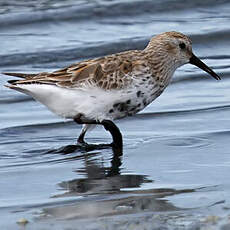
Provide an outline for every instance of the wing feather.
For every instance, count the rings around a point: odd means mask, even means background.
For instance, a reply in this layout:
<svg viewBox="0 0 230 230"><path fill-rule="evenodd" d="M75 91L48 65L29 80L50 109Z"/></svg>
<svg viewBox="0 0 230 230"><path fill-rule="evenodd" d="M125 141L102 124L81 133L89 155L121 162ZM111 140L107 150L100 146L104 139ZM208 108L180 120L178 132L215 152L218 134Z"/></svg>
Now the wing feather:
<svg viewBox="0 0 230 230"><path fill-rule="evenodd" d="M141 51L129 51L118 54L108 56L101 58L93 59L74 64L65 68L49 73L45 72L37 74L11 73L4 73L4 74L17 77L24 78L23 80L12 80L8 82L13 85L24 84L52 84L56 85L60 87L75 88L84 83L93 84L99 87L106 89L113 89L120 88L126 86L128 82L130 82L131 78L126 76L136 74L132 72L134 72L142 62L138 61L141 59Z"/></svg>

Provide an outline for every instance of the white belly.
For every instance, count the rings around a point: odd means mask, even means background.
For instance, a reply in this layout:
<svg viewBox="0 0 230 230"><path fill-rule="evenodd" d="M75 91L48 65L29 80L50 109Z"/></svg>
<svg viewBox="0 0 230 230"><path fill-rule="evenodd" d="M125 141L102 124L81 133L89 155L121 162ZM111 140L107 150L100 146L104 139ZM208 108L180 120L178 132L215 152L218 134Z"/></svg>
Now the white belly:
<svg viewBox="0 0 230 230"><path fill-rule="evenodd" d="M84 115L87 119L95 119L100 121L104 119L116 119L130 115L134 114L144 108L148 104L156 98L160 93L153 93L159 91L159 87L154 86L150 87L143 86L138 88L133 86L129 88L117 90L118 89L110 90L104 90L96 87L78 88L74 89L62 88L54 85L38 84L21 84L14 87L14 89L29 95L40 102L45 105L53 112L63 117L68 118L73 118L80 113Z"/></svg>

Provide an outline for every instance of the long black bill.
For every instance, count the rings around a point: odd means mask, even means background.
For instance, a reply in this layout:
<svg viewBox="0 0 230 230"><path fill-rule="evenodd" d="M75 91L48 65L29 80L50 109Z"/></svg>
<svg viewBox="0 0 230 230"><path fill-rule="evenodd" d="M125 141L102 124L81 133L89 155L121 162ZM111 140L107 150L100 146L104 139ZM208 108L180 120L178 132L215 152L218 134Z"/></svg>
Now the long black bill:
<svg viewBox="0 0 230 230"><path fill-rule="evenodd" d="M221 80L221 78L211 69L205 64L197 57L193 54L193 55L190 59L190 64L192 64L200 68L211 75L213 77L217 80Z"/></svg>

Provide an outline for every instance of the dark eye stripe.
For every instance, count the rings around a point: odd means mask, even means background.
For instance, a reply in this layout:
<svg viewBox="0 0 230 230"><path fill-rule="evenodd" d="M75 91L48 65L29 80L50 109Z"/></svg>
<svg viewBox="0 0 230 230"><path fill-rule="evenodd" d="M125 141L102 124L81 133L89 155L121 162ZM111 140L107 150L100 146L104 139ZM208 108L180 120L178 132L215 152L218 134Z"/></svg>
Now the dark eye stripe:
<svg viewBox="0 0 230 230"><path fill-rule="evenodd" d="M184 44L183 42L179 44L179 46L181 49L185 49L186 46L185 43Z"/></svg>

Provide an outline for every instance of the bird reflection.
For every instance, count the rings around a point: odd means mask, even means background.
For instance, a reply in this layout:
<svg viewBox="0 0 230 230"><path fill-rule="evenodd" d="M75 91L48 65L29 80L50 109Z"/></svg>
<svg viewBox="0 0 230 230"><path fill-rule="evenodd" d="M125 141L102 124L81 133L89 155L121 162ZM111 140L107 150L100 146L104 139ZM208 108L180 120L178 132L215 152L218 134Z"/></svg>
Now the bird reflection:
<svg viewBox="0 0 230 230"><path fill-rule="evenodd" d="M57 185L66 192L53 196L53 198L74 197L83 198L72 201L66 205L63 203L58 206L44 208L42 214L45 216L49 216L57 218L66 219L72 218L75 219L79 218L98 217L102 216L149 212L176 211L183 210L167 200L168 197L178 194L195 192L195 189L185 189L179 190L168 188L155 188L141 189L145 183L152 183L153 181L148 179L146 175L130 174L122 174L122 152L118 149L111 148L113 149L111 160L103 160L102 153L92 154L87 153L83 155L79 159L83 160L84 164L82 168L77 169L75 172L79 175L84 175L80 178L61 182ZM108 152L104 153L108 156Z"/></svg>
<svg viewBox="0 0 230 230"><path fill-rule="evenodd" d="M104 166L107 164L103 160L96 158L95 159L95 155L89 154L85 154L84 159L84 167L76 170L76 173L84 175L84 178L80 178L62 182L58 184L62 189L69 190L64 194L58 196L80 195L81 194L115 193L119 192L123 188L135 188L139 187L144 183L152 182L152 180L148 180L145 175L121 175L120 170L122 163L122 152L116 148L112 148L113 152L113 156L110 160L110 166Z"/></svg>

